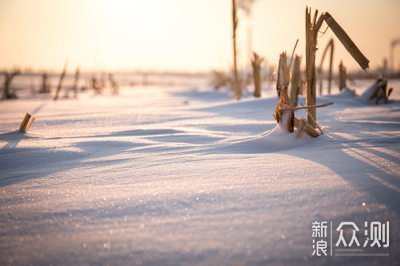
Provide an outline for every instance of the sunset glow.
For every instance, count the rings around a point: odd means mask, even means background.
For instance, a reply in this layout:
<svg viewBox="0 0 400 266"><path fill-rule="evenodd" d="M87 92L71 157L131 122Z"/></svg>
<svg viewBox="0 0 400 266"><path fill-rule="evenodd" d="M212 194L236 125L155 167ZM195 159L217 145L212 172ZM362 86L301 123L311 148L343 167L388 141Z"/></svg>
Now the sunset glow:
<svg viewBox="0 0 400 266"><path fill-rule="evenodd" d="M99 1L89 0L56 1L50 0L1 0L0 5L0 42L2 43L0 68L7 68L15 66L30 67L37 69L60 69L67 58L71 65L79 65L86 69L118 69L122 70L141 69L195 71L217 68L228 69L231 63L231 41L230 0L204 0L200 1L170 0ZM400 9L400 2L395 0L339 1L272 1L260 0L253 6L251 19L240 13L239 46L241 67L247 62L248 47L247 34L248 24L253 26L253 49L273 63L277 63L278 53L284 50L291 51L297 38L300 40L297 53L304 54L304 12L306 4L321 11L328 11L340 22L371 61L371 67L381 66L384 57L388 57L390 41L399 37L400 18L397 14ZM336 60L343 59L350 68L355 68L356 64L346 52L338 42ZM322 48L332 34L329 30L319 41ZM397 50L395 66L400 66L400 57Z"/></svg>

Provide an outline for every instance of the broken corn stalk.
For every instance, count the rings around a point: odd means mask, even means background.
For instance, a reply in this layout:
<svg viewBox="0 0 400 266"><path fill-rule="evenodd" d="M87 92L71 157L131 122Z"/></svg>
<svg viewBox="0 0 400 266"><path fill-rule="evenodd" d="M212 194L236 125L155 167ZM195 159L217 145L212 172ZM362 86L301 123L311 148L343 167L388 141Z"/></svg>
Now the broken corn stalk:
<svg viewBox="0 0 400 266"><path fill-rule="evenodd" d="M35 117L34 117L28 113L26 113L20 125L19 130L24 133L26 133L28 131L35 120Z"/></svg>

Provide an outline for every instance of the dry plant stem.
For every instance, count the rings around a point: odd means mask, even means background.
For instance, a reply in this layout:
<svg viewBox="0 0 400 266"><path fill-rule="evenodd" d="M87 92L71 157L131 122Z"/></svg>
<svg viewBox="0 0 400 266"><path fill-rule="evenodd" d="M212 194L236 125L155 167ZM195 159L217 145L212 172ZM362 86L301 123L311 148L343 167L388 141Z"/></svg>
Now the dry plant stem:
<svg viewBox="0 0 400 266"><path fill-rule="evenodd" d="M311 23L311 9L306 8L306 13L306 104L310 106L315 105L316 101L315 84L315 57L317 41L317 35L319 28L317 29L315 24L317 15L318 15L318 11L315 11L313 22L315 23ZM308 117L308 122L312 127L316 127L314 122L316 119L316 109L311 107Z"/></svg>
<svg viewBox="0 0 400 266"><path fill-rule="evenodd" d="M290 70L287 64L287 57L286 53L281 53L280 56L278 67L276 86L278 98L282 97L281 96L281 93L285 91L287 97L288 83L289 85L290 75Z"/></svg>
<svg viewBox="0 0 400 266"><path fill-rule="evenodd" d="M320 95L322 94L323 90L323 73L322 69L323 63L325 59L325 58L329 48L330 52L329 70L328 75L328 94L331 94L332 77L333 69L333 65L334 45L334 40L332 39L331 38L329 42L326 46L320 61L319 69L320 89Z"/></svg>
<svg viewBox="0 0 400 266"><path fill-rule="evenodd" d="M296 127L298 129L297 134L297 138L301 137L304 133L304 132L308 134L311 137L317 137L321 135L314 129L316 128L311 127L306 120L307 119L299 119L295 118L294 121L294 127Z"/></svg>
<svg viewBox="0 0 400 266"><path fill-rule="evenodd" d="M393 89L391 87L388 91L387 86L387 80L385 79L380 78L374 83L372 88L375 90L373 92L369 99L371 100L375 100L375 103L378 104L381 99L383 100L386 105L388 102L389 97Z"/></svg>
<svg viewBox="0 0 400 266"><path fill-rule="evenodd" d="M14 69L14 70L10 72L6 72L5 75L4 82L4 86L3 90L2 97L3 100L15 98L17 97L15 93L15 92L12 91L11 83L12 85L12 80L21 73L19 69Z"/></svg>
<svg viewBox="0 0 400 266"><path fill-rule="evenodd" d="M290 96L290 101L292 102L293 106L297 106L298 98L299 93L301 84L301 68L300 70L301 62L301 57L296 55L294 59L294 61L292 71L291 85Z"/></svg>
<svg viewBox="0 0 400 266"><path fill-rule="evenodd" d="M291 102L288 96L288 86L290 78L290 71L289 67L287 63L287 58L286 53L282 53L280 57L278 69L277 90L279 97L274 116L278 123L281 123L288 132L293 132L295 126L298 130L297 137L301 137L304 132L313 137L317 137L321 134L315 129L315 127L311 125L304 119L299 119L295 118L294 113L295 110L310 108L309 106L305 107L293 107ZM327 106L333 103L326 103L321 105L316 105L310 106L315 109L319 107Z"/></svg>
<svg viewBox="0 0 400 266"><path fill-rule="evenodd" d="M20 132L26 133L29 129L35 120L35 118L28 113L26 113L21 123L19 128Z"/></svg>
<svg viewBox="0 0 400 266"><path fill-rule="evenodd" d="M80 72L79 66L76 70L74 78L74 83L73 87L74 93L74 97L77 98L78 96L78 86L79 82Z"/></svg>
<svg viewBox="0 0 400 266"><path fill-rule="evenodd" d="M339 87L340 91L341 91L347 87L346 83L347 79L347 71L345 66L344 66L342 61L341 60L339 67Z"/></svg>
<svg viewBox="0 0 400 266"><path fill-rule="evenodd" d="M298 129L297 130L296 138L300 138L304 135L305 129L305 124L308 122L304 119L299 119L295 118L294 121L294 127Z"/></svg>
<svg viewBox="0 0 400 266"><path fill-rule="evenodd" d="M306 83L307 88L306 103L309 107L316 103L315 73L315 56L317 48L317 41L318 33L324 21L326 22L347 50L363 69L368 68L369 61L361 52L343 29L333 18L328 12L324 13L318 17L318 9L314 13L313 19L311 21L311 10L307 6L306 11L306 19L305 23L306 33ZM310 108L308 116L308 122L313 128L317 127L313 121L316 121L316 108Z"/></svg>
<svg viewBox="0 0 400 266"><path fill-rule="evenodd" d="M323 15L325 20L328 25L332 30L337 37L341 42L346 49L352 56L355 59L362 69L366 70L369 66L369 61L355 44L344 30L328 12L327 12Z"/></svg>
<svg viewBox="0 0 400 266"><path fill-rule="evenodd" d="M91 81L91 85L93 89L97 94L101 94L102 92L101 82L95 77L92 77Z"/></svg>
<svg viewBox="0 0 400 266"><path fill-rule="evenodd" d="M53 99L54 100L58 100L60 91L61 91L62 86L63 82L63 80L65 76L67 69L68 62L67 64L67 61L64 65L64 67L59 79L58 85L57 86L56 93Z"/></svg>
<svg viewBox="0 0 400 266"><path fill-rule="evenodd" d="M41 89L40 87L39 93L49 93L50 91L50 85L48 81L48 75L45 71L42 75L42 80Z"/></svg>
<svg viewBox="0 0 400 266"><path fill-rule="evenodd" d="M291 59L289 69L292 67L294 57L295 53L295 51L297 47L299 40L300 39L297 39L295 44L291 55Z"/></svg>
<svg viewBox="0 0 400 266"><path fill-rule="evenodd" d="M294 112L289 110L283 110L287 106L293 106L289 99L288 94L288 86L290 78L290 72L289 68L287 64L287 56L285 52L280 55L278 70L277 89L279 97L274 116L279 124L280 123L287 122L286 128L288 132L293 132L294 128ZM284 116L285 112L290 112L288 117L286 122Z"/></svg>
<svg viewBox="0 0 400 266"><path fill-rule="evenodd" d="M240 86L239 81L237 66L237 52L236 33L238 24L237 11L237 0L232 0L232 22L233 30L232 34L233 50L233 78L232 87L233 85L234 98L238 100L239 99L241 98L241 90Z"/></svg>
<svg viewBox="0 0 400 266"><path fill-rule="evenodd" d="M322 136L323 132L322 129L318 124L316 121L314 121ZM308 108L305 108L305 110L308 114L309 113ZM301 105L304 107L305 107L302 103Z"/></svg>
<svg viewBox="0 0 400 266"><path fill-rule="evenodd" d="M261 64L263 60L264 59L257 54L258 53L253 52L253 55L251 60L251 64L253 69L254 87L254 97L261 97Z"/></svg>
<svg viewBox="0 0 400 266"><path fill-rule="evenodd" d="M286 110L292 111L303 110L301 109L317 108L326 107L331 105L334 103L332 102L327 102L329 103L317 104L319 105L305 106L304 105L301 107L287 107L280 109L283 111L288 111Z"/></svg>
<svg viewBox="0 0 400 266"><path fill-rule="evenodd" d="M25 132L27 132L30 128L35 120L35 117L32 116L27 125L25 129Z"/></svg>

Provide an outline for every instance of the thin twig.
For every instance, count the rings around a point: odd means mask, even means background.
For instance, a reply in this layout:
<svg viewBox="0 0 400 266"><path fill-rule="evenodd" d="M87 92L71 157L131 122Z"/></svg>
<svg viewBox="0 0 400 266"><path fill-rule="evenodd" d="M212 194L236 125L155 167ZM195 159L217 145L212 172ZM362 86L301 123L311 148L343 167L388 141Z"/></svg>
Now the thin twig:
<svg viewBox="0 0 400 266"><path fill-rule="evenodd" d="M325 103L316 105L311 105L300 107L286 107L279 110L283 111L295 111L304 109L313 108L317 108L326 107L334 104L332 103L334 102L327 102L329 103Z"/></svg>

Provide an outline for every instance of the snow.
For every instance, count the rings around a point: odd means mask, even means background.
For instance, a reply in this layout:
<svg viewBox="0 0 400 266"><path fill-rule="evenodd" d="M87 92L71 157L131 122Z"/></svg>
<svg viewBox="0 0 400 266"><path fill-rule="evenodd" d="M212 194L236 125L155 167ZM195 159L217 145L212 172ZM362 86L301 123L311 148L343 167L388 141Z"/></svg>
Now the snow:
<svg viewBox="0 0 400 266"><path fill-rule="evenodd" d="M272 85L264 87L264 98L254 100L249 92L242 101L233 101L227 91L214 92L208 86L190 87L147 87L123 88L119 95L94 95L88 92L81 95L78 100L66 99L54 102L44 96L34 97L28 93L20 99L0 103L0 264L113 264L138 265L201 264L212 265L235 264L270 264L277 265L344 264L363 265L367 262L378 265L399 263L400 211L400 104L396 89L400 83L395 81L394 100L387 105L368 105L349 95L320 96L317 103L333 101L333 106L318 109L317 118L325 134L315 139L305 136L299 139L278 127L272 116L276 102ZM362 223L366 221L391 221L389 257L335 257L317 258L312 256L311 222L316 220L339 222L347 220ZM16 131L26 111L33 113L37 119L27 135ZM306 117L305 112L299 111L295 115Z"/></svg>

